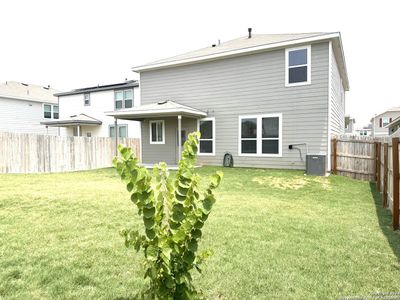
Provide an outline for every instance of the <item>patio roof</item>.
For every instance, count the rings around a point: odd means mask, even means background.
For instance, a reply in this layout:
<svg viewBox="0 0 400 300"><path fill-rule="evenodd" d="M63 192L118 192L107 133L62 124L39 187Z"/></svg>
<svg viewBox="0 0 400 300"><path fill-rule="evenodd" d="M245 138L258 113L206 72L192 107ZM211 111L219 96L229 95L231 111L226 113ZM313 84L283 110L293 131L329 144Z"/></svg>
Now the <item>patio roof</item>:
<svg viewBox="0 0 400 300"><path fill-rule="evenodd" d="M42 126L43 125L58 127L66 127L70 126L87 125L94 125L94 126L103 124L101 123L103 122L99 120L89 116L85 114L78 114L80 115L75 115L71 116L68 118L41 122Z"/></svg>
<svg viewBox="0 0 400 300"><path fill-rule="evenodd" d="M112 116L117 119L136 120L142 120L146 118L165 117L171 117L180 115L185 117L202 118L207 116L206 112L168 100L169 101L161 101L156 103L143 105L127 109L123 109L106 113L107 116Z"/></svg>

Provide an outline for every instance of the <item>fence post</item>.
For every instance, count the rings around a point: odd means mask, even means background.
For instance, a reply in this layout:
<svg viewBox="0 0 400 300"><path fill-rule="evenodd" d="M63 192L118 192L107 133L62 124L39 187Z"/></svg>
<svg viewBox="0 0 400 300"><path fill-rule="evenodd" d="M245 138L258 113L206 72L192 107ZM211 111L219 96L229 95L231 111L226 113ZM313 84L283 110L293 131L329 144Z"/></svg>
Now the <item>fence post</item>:
<svg viewBox="0 0 400 300"><path fill-rule="evenodd" d="M374 173L374 181L377 182L377 143L378 142L374 141L374 164L375 168Z"/></svg>
<svg viewBox="0 0 400 300"><path fill-rule="evenodd" d="M376 162L377 168L377 187L378 191L381 191L381 144L379 141L377 144L377 164Z"/></svg>
<svg viewBox="0 0 400 300"><path fill-rule="evenodd" d="M392 138L392 161L393 167L392 165L393 171L393 207L392 211L393 225L393 229L396 230L399 228L399 154L398 150L399 146L399 138Z"/></svg>
<svg viewBox="0 0 400 300"><path fill-rule="evenodd" d="M337 174L337 141L336 136L333 140L333 174Z"/></svg>
<svg viewBox="0 0 400 300"><path fill-rule="evenodd" d="M388 172L388 143L384 143L384 162L383 187L383 207L387 207L387 190Z"/></svg>

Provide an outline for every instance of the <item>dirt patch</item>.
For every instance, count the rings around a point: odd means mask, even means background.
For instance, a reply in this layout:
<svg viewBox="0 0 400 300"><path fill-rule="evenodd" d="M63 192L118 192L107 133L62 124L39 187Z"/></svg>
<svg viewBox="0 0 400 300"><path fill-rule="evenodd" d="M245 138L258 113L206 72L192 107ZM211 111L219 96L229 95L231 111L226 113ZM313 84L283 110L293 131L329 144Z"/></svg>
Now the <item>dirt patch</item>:
<svg viewBox="0 0 400 300"><path fill-rule="evenodd" d="M252 179L252 181L257 183L261 185L265 185L283 190L297 190L306 186L311 183L317 183L321 185L324 190L330 190L331 188L330 182L328 178L324 177L312 177L312 178L304 176L297 176L289 178L285 177L269 176L257 176Z"/></svg>
<svg viewBox="0 0 400 300"><path fill-rule="evenodd" d="M261 185L267 185L276 188L284 190L290 189L295 190L299 189L303 187L307 184L307 182L306 178L305 178L298 176L290 178L283 177L267 176L257 176L252 179L253 182L256 182Z"/></svg>

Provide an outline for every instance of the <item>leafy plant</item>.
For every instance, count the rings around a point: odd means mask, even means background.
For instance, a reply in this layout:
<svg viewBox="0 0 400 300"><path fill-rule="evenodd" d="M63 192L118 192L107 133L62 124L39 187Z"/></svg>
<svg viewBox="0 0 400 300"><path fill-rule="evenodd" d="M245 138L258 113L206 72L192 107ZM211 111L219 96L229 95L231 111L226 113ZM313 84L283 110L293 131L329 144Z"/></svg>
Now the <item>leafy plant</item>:
<svg viewBox="0 0 400 300"><path fill-rule="evenodd" d="M212 191L218 187L223 176L222 172L217 172L210 177L210 182L204 191L200 191L200 177L195 170L200 133L194 132L189 135L184 147L178 170L174 179L171 178L165 162L154 166L152 174L145 168L138 165L138 160L134 156L131 149L121 145L118 147L120 158L115 158L113 162L116 169L131 195L131 199L138 209L138 213L143 219L143 230L131 229L125 229L121 231L127 247L132 247L137 251L143 250L145 258L145 272L144 277L150 279L149 286L142 294L143 298L158 299L195 299L201 296L192 283L191 269L195 269L201 273L201 263L213 253L209 250L198 253L198 245L202 235L202 229L216 200Z"/></svg>

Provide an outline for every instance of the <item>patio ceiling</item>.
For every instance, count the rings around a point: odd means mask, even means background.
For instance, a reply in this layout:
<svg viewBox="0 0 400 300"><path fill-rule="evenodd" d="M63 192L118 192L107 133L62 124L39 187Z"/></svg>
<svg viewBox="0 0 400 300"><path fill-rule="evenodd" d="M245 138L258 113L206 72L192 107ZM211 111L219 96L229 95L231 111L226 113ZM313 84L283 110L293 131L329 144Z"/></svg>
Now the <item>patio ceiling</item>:
<svg viewBox="0 0 400 300"><path fill-rule="evenodd" d="M202 118L207 116L207 113L203 111L171 101L162 101L156 103L143 105L127 109L123 109L106 113L107 116L112 116L117 119L134 120L142 120L146 118L170 117L179 116L197 118Z"/></svg>

